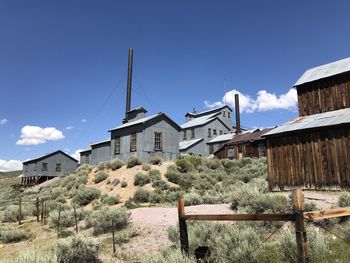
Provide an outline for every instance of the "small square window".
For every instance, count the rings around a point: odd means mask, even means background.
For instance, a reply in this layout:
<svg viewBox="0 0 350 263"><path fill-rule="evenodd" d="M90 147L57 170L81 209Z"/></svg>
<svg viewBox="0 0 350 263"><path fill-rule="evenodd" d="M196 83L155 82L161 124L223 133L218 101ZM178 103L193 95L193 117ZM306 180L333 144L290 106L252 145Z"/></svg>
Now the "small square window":
<svg viewBox="0 0 350 263"><path fill-rule="evenodd" d="M185 129L183 132L183 140L186 140L187 138L187 132Z"/></svg>
<svg viewBox="0 0 350 263"><path fill-rule="evenodd" d="M213 129L213 135L217 135L217 130L215 129Z"/></svg>
<svg viewBox="0 0 350 263"><path fill-rule="evenodd" d="M195 130L193 129L191 129L191 137L192 139L195 138Z"/></svg>
<svg viewBox="0 0 350 263"><path fill-rule="evenodd" d="M56 172L61 172L61 163L57 163L56 166Z"/></svg>
<svg viewBox="0 0 350 263"><path fill-rule="evenodd" d="M48 169L48 164L46 163L42 163L42 171L47 171Z"/></svg>
<svg viewBox="0 0 350 263"><path fill-rule="evenodd" d="M212 136L211 132L211 128L208 128L208 137L211 138Z"/></svg>
<svg viewBox="0 0 350 263"><path fill-rule="evenodd" d="M226 117L226 111L223 111L223 117Z"/></svg>
<svg viewBox="0 0 350 263"><path fill-rule="evenodd" d="M231 114L232 113L228 112L228 118L231 118Z"/></svg>
<svg viewBox="0 0 350 263"><path fill-rule="evenodd" d="M220 129L220 135L224 134L223 133L222 129L221 131Z"/></svg>

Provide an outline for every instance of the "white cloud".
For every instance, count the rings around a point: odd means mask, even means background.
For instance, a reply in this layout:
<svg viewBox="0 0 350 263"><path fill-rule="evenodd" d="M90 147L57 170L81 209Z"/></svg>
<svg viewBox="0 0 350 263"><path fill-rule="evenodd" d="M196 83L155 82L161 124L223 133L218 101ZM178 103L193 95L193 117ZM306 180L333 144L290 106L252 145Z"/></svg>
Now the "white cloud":
<svg viewBox="0 0 350 263"><path fill-rule="evenodd" d="M296 89L292 88L287 93L279 95L279 96L273 93L270 93L265 90L262 90L257 93L256 98L253 98L247 94L243 94L236 90L232 90L226 93L221 101L211 103L208 101L204 101L205 106L208 108L214 108L219 106L223 106L225 103L230 106L234 108L235 100L234 95L239 94L240 111L243 113L252 113L256 111L266 111L279 109L283 109L292 111L296 109L297 105L297 93Z"/></svg>
<svg viewBox="0 0 350 263"><path fill-rule="evenodd" d="M4 125L9 122L8 121L6 118L5 118L0 120L0 125Z"/></svg>
<svg viewBox="0 0 350 263"><path fill-rule="evenodd" d="M22 162L18 160L0 160L0 171L3 172L13 171L22 170L23 168Z"/></svg>
<svg viewBox="0 0 350 263"><path fill-rule="evenodd" d="M42 128L37 126L33 126L27 125L28 126L24 126L21 130L21 139L20 139L15 143L18 145L37 145L45 143L47 141L54 141L59 140L65 138L62 132L53 127Z"/></svg>
<svg viewBox="0 0 350 263"><path fill-rule="evenodd" d="M80 160L80 152L84 150L85 149L80 149L76 150L73 154L69 155L77 160Z"/></svg>
<svg viewBox="0 0 350 263"><path fill-rule="evenodd" d="M69 130L75 129L74 128L74 126L68 126L64 129Z"/></svg>
<svg viewBox="0 0 350 263"><path fill-rule="evenodd" d="M87 122L88 121L84 118L80 121L83 123Z"/></svg>

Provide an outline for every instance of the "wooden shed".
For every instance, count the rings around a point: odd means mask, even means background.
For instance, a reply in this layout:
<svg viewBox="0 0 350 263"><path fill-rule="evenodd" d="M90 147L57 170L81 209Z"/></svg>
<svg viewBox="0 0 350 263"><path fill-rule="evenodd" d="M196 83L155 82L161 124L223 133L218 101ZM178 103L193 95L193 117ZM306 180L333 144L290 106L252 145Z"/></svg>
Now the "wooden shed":
<svg viewBox="0 0 350 263"><path fill-rule="evenodd" d="M267 128L261 130L257 129L252 132L248 132L234 136L229 142L225 144L213 154L220 159L240 159L244 157L260 158L266 156L266 145L265 138L262 136L273 128Z"/></svg>
<svg viewBox="0 0 350 263"><path fill-rule="evenodd" d="M316 189L323 189L327 187L350 188L350 87L350 58L307 70L295 84L298 93L299 117L276 128L266 134L269 180L270 189L277 188L282 189L295 186Z"/></svg>

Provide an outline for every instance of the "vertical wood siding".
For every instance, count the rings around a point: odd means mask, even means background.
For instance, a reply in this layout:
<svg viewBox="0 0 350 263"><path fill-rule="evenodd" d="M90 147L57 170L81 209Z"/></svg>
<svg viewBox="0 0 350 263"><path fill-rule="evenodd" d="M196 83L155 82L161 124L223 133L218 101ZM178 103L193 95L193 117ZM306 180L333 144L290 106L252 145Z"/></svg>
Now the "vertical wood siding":
<svg viewBox="0 0 350 263"><path fill-rule="evenodd" d="M322 189L326 187L340 186L342 188L350 188L350 126L316 131L304 131L300 133L292 135L283 135L279 137L273 137L267 138L268 176L270 190L277 187L283 190L285 186L292 187L296 186L317 189Z"/></svg>
<svg viewBox="0 0 350 263"><path fill-rule="evenodd" d="M345 74L304 84L297 87L299 111L299 115L302 116L310 115L324 112L336 110L350 107L350 73Z"/></svg>

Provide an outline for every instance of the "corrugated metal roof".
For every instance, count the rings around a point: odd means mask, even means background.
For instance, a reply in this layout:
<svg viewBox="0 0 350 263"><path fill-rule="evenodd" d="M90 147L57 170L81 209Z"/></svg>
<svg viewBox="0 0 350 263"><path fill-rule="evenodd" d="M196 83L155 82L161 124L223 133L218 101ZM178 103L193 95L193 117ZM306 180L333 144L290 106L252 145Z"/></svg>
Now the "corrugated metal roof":
<svg viewBox="0 0 350 263"><path fill-rule="evenodd" d="M220 114L220 112L216 112L214 113L200 117L196 118L181 125L181 128L184 129L203 125L213 120L216 116Z"/></svg>
<svg viewBox="0 0 350 263"><path fill-rule="evenodd" d="M214 138L207 143L211 143L222 142L231 140L235 134L229 133L231 134L227 134L219 135Z"/></svg>
<svg viewBox="0 0 350 263"><path fill-rule="evenodd" d="M116 127L110 130L115 130L124 128L139 124L146 122L160 115L161 114L157 114L155 115L151 115L153 116L146 117L133 121L131 121Z"/></svg>
<svg viewBox="0 0 350 263"><path fill-rule="evenodd" d="M105 143L110 142L110 139L106 139L108 140L101 141L96 143L90 144L90 146L93 146Z"/></svg>
<svg viewBox="0 0 350 263"><path fill-rule="evenodd" d="M339 60L331 63L312 68L306 71L305 72L297 81L294 85L294 86L298 86L302 84L332 76L350 71L350 58L346 58L346 59Z"/></svg>
<svg viewBox="0 0 350 263"><path fill-rule="evenodd" d="M350 123L350 108L346 108L348 109L344 109L322 113L306 116L299 117L276 128L265 134L265 136L273 135L278 134L295 131L314 128L331 126L343 124Z"/></svg>
<svg viewBox="0 0 350 263"><path fill-rule="evenodd" d="M228 142L228 144L237 144L247 142L253 142L258 140L262 140L264 135L273 129L274 128L267 128L260 130L261 129L257 129L252 132L247 132L234 136L233 139Z"/></svg>
<svg viewBox="0 0 350 263"><path fill-rule="evenodd" d="M181 150L185 150L195 144L201 141L202 139L203 141L203 138L199 138L197 139L190 140L184 141L180 141L179 144L179 149Z"/></svg>
<svg viewBox="0 0 350 263"><path fill-rule="evenodd" d="M74 162L78 162L78 160L77 160L71 156L61 150L57 150L59 151L52 152L35 158L28 160L24 161L23 163L24 165L27 164L39 161L40 160L44 159L57 154L60 153L64 155L70 159L76 161Z"/></svg>
<svg viewBox="0 0 350 263"><path fill-rule="evenodd" d="M216 112L225 108L226 107L230 109L232 112L232 110L228 105L225 105L215 108L200 112L187 112L185 116L190 115L195 117L196 116L204 115L212 112Z"/></svg>

